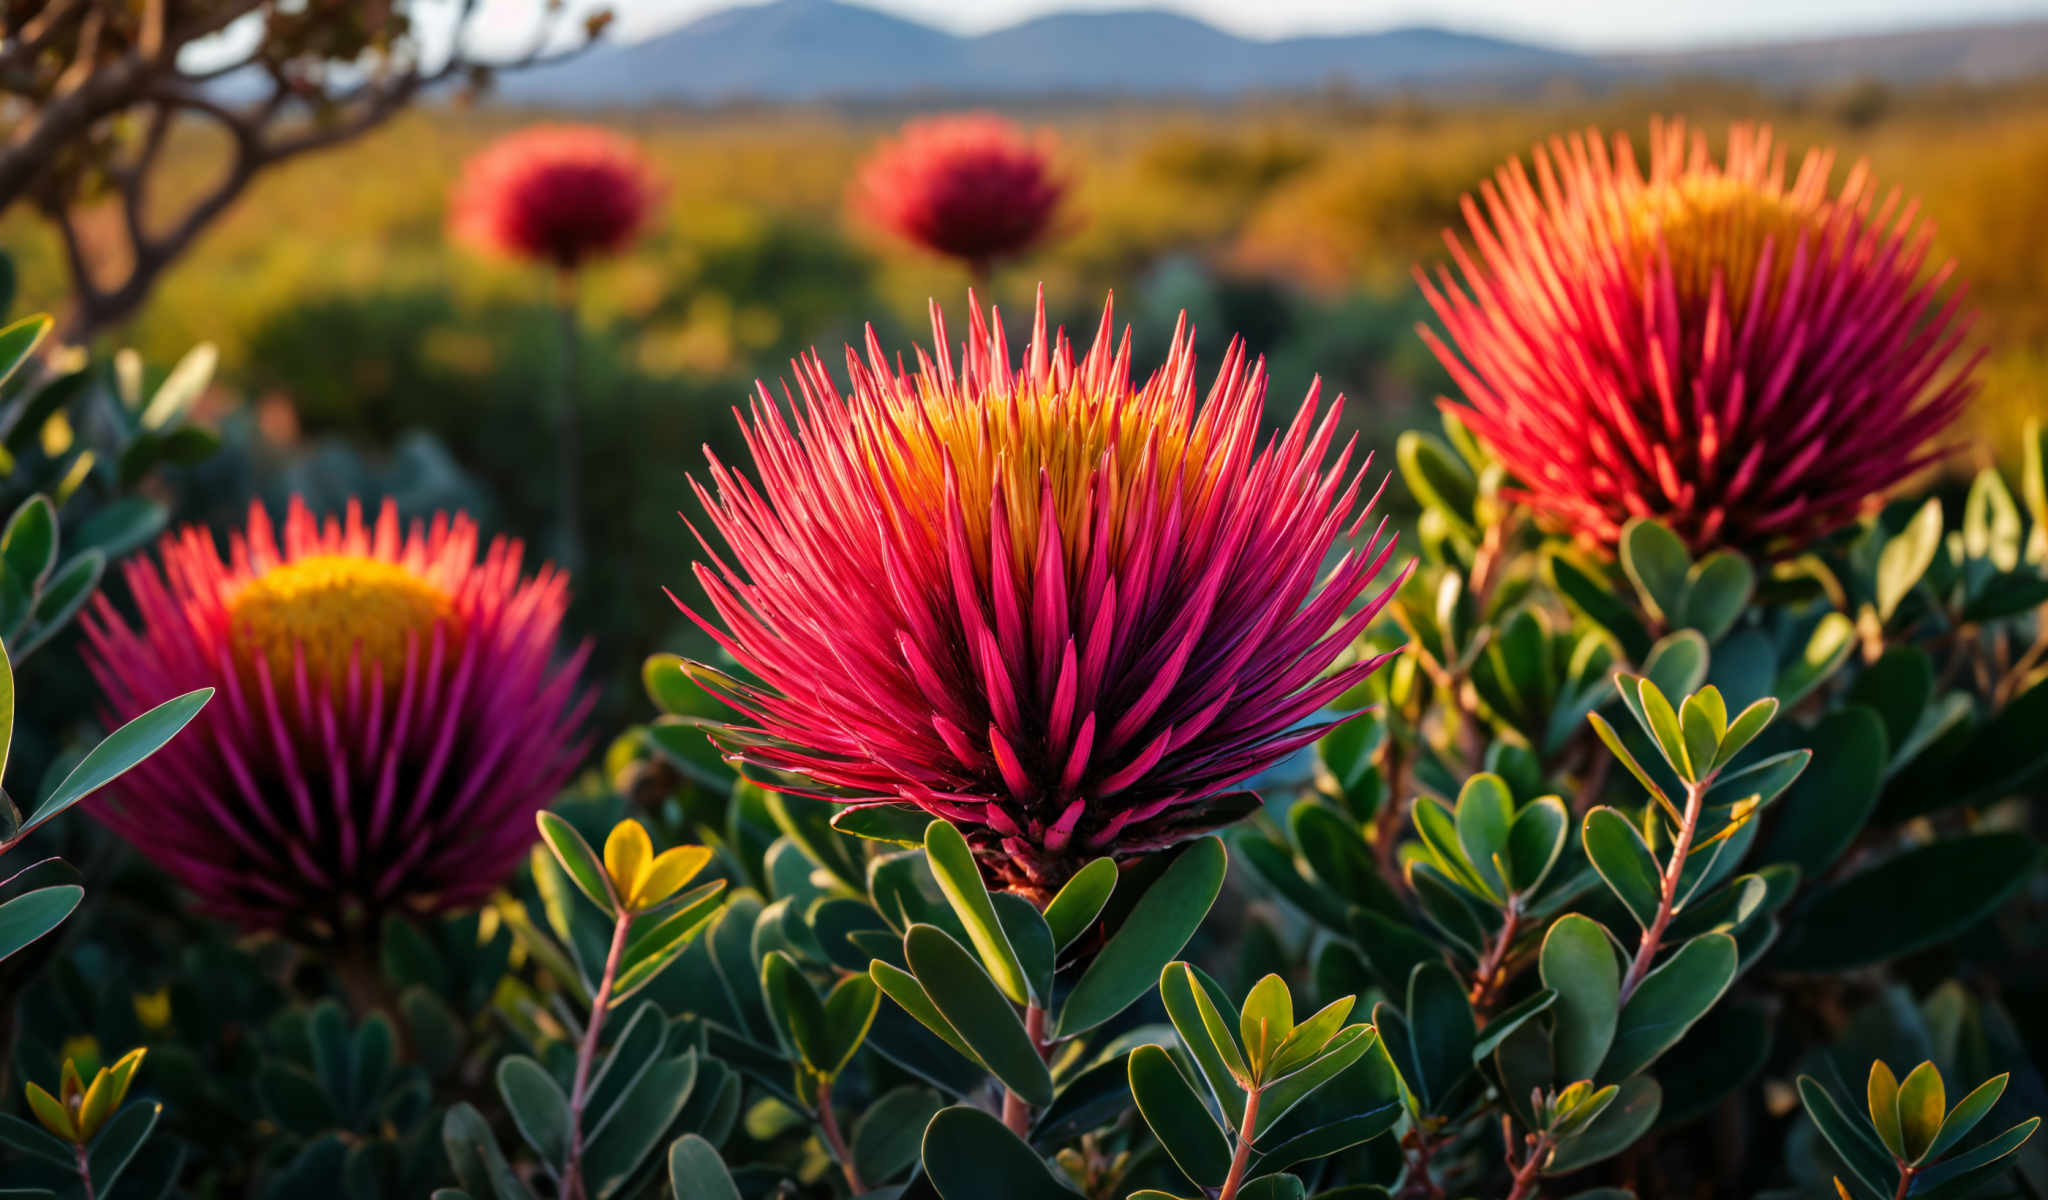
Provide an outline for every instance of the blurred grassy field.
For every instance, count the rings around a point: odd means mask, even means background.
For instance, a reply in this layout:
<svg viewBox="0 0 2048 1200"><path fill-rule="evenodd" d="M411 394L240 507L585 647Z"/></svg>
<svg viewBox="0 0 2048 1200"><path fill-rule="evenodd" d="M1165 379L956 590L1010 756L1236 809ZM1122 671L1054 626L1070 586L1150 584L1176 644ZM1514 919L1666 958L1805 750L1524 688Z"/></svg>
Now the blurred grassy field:
<svg viewBox="0 0 2048 1200"><path fill-rule="evenodd" d="M1563 91L1513 103L1364 102L1334 95L1223 108L1044 107L1012 115L1057 129L1073 185L1072 228L1031 258L998 272L994 291L1022 319L1037 280L1060 318L1089 328L1107 289L1136 328L1141 361L1161 347L1179 309L1191 310L1210 356L1234 330L1272 359L1274 407L1292 408L1316 372L1354 397L1353 419L1371 446L1424 419L1445 382L1411 331L1424 314L1408 273L1434 257L1464 195L1496 164L1550 133L1592 125L1642 134L1653 114L1684 115L1717 133L1731 120L1770 121L1793 151L1832 144L1841 164L1867 156L1881 181L1917 195L1980 305L1990 359L1966 459L2011 453L2020 420L2048 400L2048 80L2028 85L1893 92L1871 85L1794 98L1704 81L1594 97ZM695 548L678 519L702 442L733 450L729 407L806 345L834 354L870 320L890 347L922 337L928 296L959 312L966 282L955 270L879 240L845 216L845 184L860 156L906 114L787 109L621 114L597 118L640 137L668 182L665 220L638 252L587 274L583 305L590 342L579 377L589 425L593 568L580 604L606 655L630 656L681 634L655 587L683 580ZM431 432L482 485L506 529L545 528L551 451L540 412L552 364L543 277L469 256L444 238L445 194L467 152L535 115L438 107L414 112L367 139L269 174L171 275L133 327L115 333L161 364L203 339L222 348L222 405L261 410L263 437L279 442L333 433L375 452L414 428ZM61 308L64 284L53 243L30 215L0 220L0 240L19 261L25 302ZM194 136L182 139L167 195L201 187L220 150Z"/></svg>

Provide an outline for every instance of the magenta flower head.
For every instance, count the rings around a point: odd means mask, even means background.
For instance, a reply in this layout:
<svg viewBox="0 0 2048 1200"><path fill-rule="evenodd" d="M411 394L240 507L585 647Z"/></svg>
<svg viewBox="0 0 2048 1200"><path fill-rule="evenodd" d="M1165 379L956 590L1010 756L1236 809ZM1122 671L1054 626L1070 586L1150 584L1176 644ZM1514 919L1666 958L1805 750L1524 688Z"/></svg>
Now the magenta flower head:
<svg viewBox="0 0 2048 1200"><path fill-rule="evenodd" d="M567 600L566 579L551 568L523 578L519 543L494 540L479 560L477 526L459 514L405 530L389 501L370 524L352 502L344 519L321 521L294 499L280 534L259 505L224 560L206 531L187 528L164 538L157 563L131 562L125 573L141 622L131 629L103 595L84 618L87 660L114 718L124 720L167 698L204 685L220 690L193 728L90 803L98 817L191 891L203 909L243 925L317 942L364 937L386 912L438 910L477 904L514 868L535 838L533 814L564 785L584 749L575 733L591 700L577 684L583 653L557 664L556 639Z"/></svg>
<svg viewBox="0 0 2048 1200"><path fill-rule="evenodd" d="M1067 185L1053 167L1054 145L1050 133L1028 134L1010 122L992 114L974 113L909 122L895 140L883 143L862 166L854 186L853 203L857 212L875 226L935 254L956 259L978 273L986 270L991 262L1016 255L1039 242L1054 228Z"/></svg>
<svg viewBox="0 0 2048 1200"><path fill-rule="evenodd" d="M468 160L452 197L449 228L456 239L488 254L546 263L566 272L624 250L646 229L661 193L654 174L633 141L594 126L549 124L530 127L500 138Z"/></svg>
<svg viewBox="0 0 2048 1200"><path fill-rule="evenodd" d="M1860 164L1831 194L1832 153L1810 151L1788 182L1785 156L1766 130L1734 126L1723 162L1712 160L1704 135L1675 122L1653 125L1647 172L1623 136L1606 144L1597 133L1556 139L1534 152L1534 172L1510 162L1464 208L1474 250L1449 237L1460 280L1445 268L1422 283L1449 339L1423 331L1464 395L1450 407L1518 479L1524 499L1550 524L1597 548L1610 549L1632 516L1664 521L1697 552L1723 545L1767 556L1793 551L1845 524L1946 451L1941 435L1972 393L1975 358L1960 353L1971 319L1959 290L1940 300L1953 264L1925 272L1931 230L1895 191L1883 197Z"/></svg>
<svg viewBox="0 0 2048 1200"><path fill-rule="evenodd" d="M1340 537L1358 537L1371 514L1347 446L1326 466L1342 403L1323 408L1314 387L1283 435L1261 440L1264 370L1233 342L1205 399L1198 394L1192 334L1182 322L1162 367L1134 387L1128 334L1115 341L1109 308L1084 359L1062 333L1048 335L1042 301L1021 368L1013 366L999 317L976 309L958 362L934 305L934 357L919 351L914 373L902 374L870 335L865 358L848 348L849 392L842 392L815 353L795 363L797 396L780 405L762 387L747 425L754 479L710 462L716 496L697 490L731 551L695 568L719 620L696 619L741 666L740 677L698 667L697 676L741 715L716 736L731 758L775 787L854 804L908 803L959 825L995 883L1041 899L1092 857L1138 855L1238 819L1257 804L1235 785L1319 737L1337 721L1318 712L1382 661L1330 669L1393 592L1364 596L1394 550L1382 527L1324 567Z"/></svg>

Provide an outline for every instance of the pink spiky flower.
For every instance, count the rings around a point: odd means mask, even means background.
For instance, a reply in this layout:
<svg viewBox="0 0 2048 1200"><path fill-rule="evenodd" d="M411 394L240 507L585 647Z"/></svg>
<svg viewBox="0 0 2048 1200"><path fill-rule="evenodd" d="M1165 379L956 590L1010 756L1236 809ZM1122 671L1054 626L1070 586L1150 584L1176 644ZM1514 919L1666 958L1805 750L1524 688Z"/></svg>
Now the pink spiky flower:
<svg viewBox="0 0 2048 1200"><path fill-rule="evenodd" d="M439 910L477 904L514 868L534 838L533 814L563 786L584 749L574 733L591 703L576 683L585 652L560 665L553 660L568 584L552 567L522 579L520 543L495 539L478 561L478 529L467 516L440 516L406 530L389 500L370 524L353 501L342 520L319 521L295 498L280 532L259 505L223 560L210 533L193 527L165 536L157 563L133 561L124 572L141 622L131 629L103 594L84 618L87 660L114 718L124 719L199 685L220 690L190 731L91 803L98 817L191 891L203 909L243 925L314 941L368 937L386 912Z"/></svg>
<svg viewBox="0 0 2048 1200"><path fill-rule="evenodd" d="M488 254L547 263L562 271L572 271L595 259L622 252L646 229L661 192L653 171L633 142L604 128L582 125L546 124L533 126L502 137L471 157L465 164L451 201L450 228L456 239Z"/></svg>
<svg viewBox="0 0 2048 1200"><path fill-rule="evenodd" d="M1942 456L1941 434L1972 393L1975 358L1959 353L1972 320L1959 289L1939 300L1954 264L1925 272L1931 230L1895 190L1883 198L1860 163L1831 196L1832 152L1809 151L1788 184L1785 155L1766 129L1734 126L1723 162L1713 162L1704 135L1675 122L1653 125L1647 174L1621 135L1609 145L1596 133L1556 139L1534 151L1534 176L1516 160L1463 205L1476 255L1447 233L1460 276L1440 267L1435 284L1417 272L1451 342L1422 331L1463 392L1463 402L1445 401L1519 481L1523 498L1549 523L1598 548L1610 548L1632 516L1656 517L1698 551L1722 545L1767 555L1791 552L1853 520L1884 493Z"/></svg>
<svg viewBox="0 0 2048 1200"><path fill-rule="evenodd" d="M857 212L874 225L935 254L956 259L979 276L993 261L1016 255L1041 241L1053 228L1068 186L1053 167L1054 145L1049 132L1028 133L1005 119L984 112L912 121L868 158L856 178L852 201Z"/></svg>
<svg viewBox="0 0 2048 1200"><path fill-rule="evenodd" d="M851 394L842 394L815 352L794 364L798 396L786 411L761 387L746 428L756 479L710 461L717 494L696 488L732 555L695 568L721 623L691 614L740 665L744 679L700 667L695 675L742 716L715 736L737 764L769 774L773 786L851 803L906 802L960 825L993 881L1041 900L1093 856L1141 854L1240 818L1257 802L1234 786L1312 741L1337 722L1316 714L1383 660L1330 669L1391 596L1392 584L1359 604L1394 549L1383 528L1323 569L1339 537L1357 537L1371 513L1347 446L1326 468L1342 402L1322 408L1315 385L1284 435L1260 442L1265 371L1233 342L1205 401L1198 398L1192 335L1182 320L1163 367L1133 387L1128 333L1117 343L1108 306L1085 359L1063 333L1048 336L1042 298L1021 370L1012 367L999 316L986 323L977 306L957 365L937 305L932 312L936 360L919 350L916 372L902 375L869 333L865 359L848 347Z"/></svg>

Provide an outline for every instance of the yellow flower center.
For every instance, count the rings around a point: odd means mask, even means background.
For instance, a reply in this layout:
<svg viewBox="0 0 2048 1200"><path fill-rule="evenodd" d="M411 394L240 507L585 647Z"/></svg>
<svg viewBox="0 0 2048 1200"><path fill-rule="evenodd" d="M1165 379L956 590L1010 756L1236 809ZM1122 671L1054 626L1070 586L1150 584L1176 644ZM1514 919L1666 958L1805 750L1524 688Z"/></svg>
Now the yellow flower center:
<svg viewBox="0 0 2048 1200"><path fill-rule="evenodd" d="M1023 569L1035 560L1046 480L1070 570L1079 566L1092 518L1091 480L1111 447L1110 478L1099 482L1128 495L1149 454L1154 458L1162 501L1176 485L1192 496L1208 486L1215 469L1201 444L1207 437L1165 389L1111 398L1020 382L1011 397L952 398L921 382L914 396L891 396L879 416L886 430L866 439L871 470L889 478L905 497L943 497L946 458L952 459L972 553L982 562L988 550L991 503L1001 490L1016 562Z"/></svg>
<svg viewBox="0 0 2048 1200"><path fill-rule="evenodd" d="M1756 274L1766 239L1773 244L1766 295L1774 298L1784 284L1802 235L1808 237L1811 252L1830 218L1827 203L1790 194L1781 188L1721 175L1689 175L1673 180L1653 183L1623 197L1621 217L1630 247L1646 261L1654 261L1656 240L1661 234L1682 304L1704 303L1718 273L1733 313L1740 317L1752 299Z"/></svg>
<svg viewBox="0 0 2048 1200"><path fill-rule="evenodd" d="M419 638L423 654L436 624L453 621L453 603L445 591L401 566L373 559L336 555L305 557L272 569L248 583L230 603L230 626L236 654L245 667L265 660L273 680L282 689L293 676L295 648L302 648L311 682L327 686L345 678L351 656L359 646L365 679L380 666L385 680L394 683L402 677L409 638Z"/></svg>

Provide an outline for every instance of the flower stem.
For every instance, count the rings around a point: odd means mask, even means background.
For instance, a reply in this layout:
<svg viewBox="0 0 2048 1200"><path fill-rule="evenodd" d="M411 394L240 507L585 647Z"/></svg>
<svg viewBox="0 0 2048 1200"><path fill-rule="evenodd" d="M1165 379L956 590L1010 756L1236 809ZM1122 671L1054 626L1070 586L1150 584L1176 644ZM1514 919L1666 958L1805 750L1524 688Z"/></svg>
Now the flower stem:
<svg viewBox="0 0 2048 1200"><path fill-rule="evenodd" d="M77 1172L82 1188L83 1200L95 1200L95 1190L90 1174L89 1158L86 1144L80 1143L75 1146Z"/></svg>
<svg viewBox="0 0 2048 1200"><path fill-rule="evenodd" d="M1526 1200L1533 1195L1537 1177L1551 1147L1551 1137L1547 1132L1535 1138L1530 1146L1527 1156L1514 1174L1512 1189L1505 1200Z"/></svg>
<svg viewBox="0 0 2048 1200"><path fill-rule="evenodd" d="M1901 1164L1901 1177L1894 1194L1893 1200L1905 1200L1918 1172L1918 1168Z"/></svg>
<svg viewBox="0 0 2048 1200"><path fill-rule="evenodd" d="M825 1080L819 1084L817 1102L821 1136L833 1155L840 1163L843 1175L853 1195L858 1196L867 1190L860 1177L850 1148L843 1135L833 1110L831 1093L832 1081Z"/></svg>
<svg viewBox="0 0 2048 1200"><path fill-rule="evenodd" d="M1262 1088L1254 1087L1247 1091L1244 1113L1238 1131L1237 1144L1229 1171L1217 1200L1234 1200L1242 1186L1249 1166Z"/></svg>
<svg viewBox="0 0 2048 1200"><path fill-rule="evenodd" d="M1623 978L1619 991L1619 1002L1625 1003L1649 972L1675 910L1679 885L1698 825L1704 798L1712 780L1711 776L1688 785L1685 806L1674 840L1671 856L1661 875L1659 903L1656 915L1641 937L1638 949Z"/></svg>
<svg viewBox="0 0 2048 1200"><path fill-rule="evenodd" d="M1007 1128L1021 1138L1028 1138L1031 1116L1029 1105L1014 1091L1005 1089L1002 1118ZM1047 1016L1046 1009L1036 1005L1028 1005L1025 1016L1025 1029L1035 1050L1044 1058L1047 1048L1043 1041Z"/></svg>
<svg viewBox="0 0 2048 1200"><path fill-rule="evenodd" d="M569 1145L562 1190L563 1200L584 1200L585 1192L580 1172L583 1145L581 1118L589 1099L590 1074L598 1050L602 1028L633 916L624 906L617 909L612 940L597 988L593 994L591 1012L578 1054L569 1101Z"/></svg>
<svg viewBox="0 0 2048 1200"><path fill-rule="evenodd" d="M1506 976L1505 966L1511 945L1518 931L1521 917L1519 896L1510 894L1503 916L1503 922L1477 967L1470 992L1470 1003L1482 1022Z"/></svg>
<svg viewBox="0 0 2048 1200"><path fill-rule="evenodd" d="M573 575L582 566L583 548L580 514L580 443L578 434L577 393L580 341L577 307L578 293L576 273L565 270L557 275L555 308L558 326L558 354L555 426L557 480L556 485L556 564Z"/></svg>

